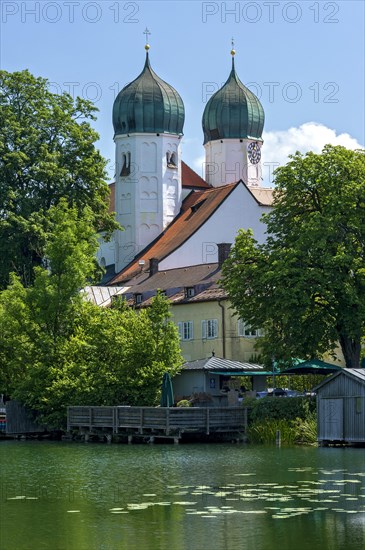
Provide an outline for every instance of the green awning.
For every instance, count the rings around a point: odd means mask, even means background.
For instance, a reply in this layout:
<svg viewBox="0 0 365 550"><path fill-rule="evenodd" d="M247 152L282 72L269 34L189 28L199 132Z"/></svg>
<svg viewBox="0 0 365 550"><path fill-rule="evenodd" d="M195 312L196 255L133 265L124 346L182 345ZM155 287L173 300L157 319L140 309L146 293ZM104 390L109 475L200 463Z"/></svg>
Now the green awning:
<svg viewBox="0 0 365 550"><path fill-rule="evenodd" d="M272 376L272 371L210 371L209 374L223 375L226 376Z"/></svg>
<svg viewBox="0 0 365 550"><path fill-rule="evenodd" d="M315 359L311 360L305 361L295 366L289 368L281 372L281 374L324 374L322 375L330 374L342 369L340 366Z"/></svg>

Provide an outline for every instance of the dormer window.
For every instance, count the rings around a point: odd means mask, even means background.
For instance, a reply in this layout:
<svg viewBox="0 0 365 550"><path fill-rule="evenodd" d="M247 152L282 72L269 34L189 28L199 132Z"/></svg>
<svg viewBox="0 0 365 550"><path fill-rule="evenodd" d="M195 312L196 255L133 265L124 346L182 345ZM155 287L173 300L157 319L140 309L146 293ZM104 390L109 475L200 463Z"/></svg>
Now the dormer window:
<svg viewBox="0 0 365 550"><path fill-rule="evenodd" d="M195 288L193 287L186 287L185 290L185 296L186 298L190 298L195 296Z"/></svg>
<svg viewBox="0 0 365 550"><path fill-rule="evenodd" d="M120 173L120 176L123 177L130 175L131 156L130 152L128 152L122 154L122 169Z"/></svg>
<svg viewBox="0 0 365 550"><path fill-rule="evenodd" d="M141 293L137 293L134 295L134 299L135 305L138 305L142 303L143 295Z"/></svg>

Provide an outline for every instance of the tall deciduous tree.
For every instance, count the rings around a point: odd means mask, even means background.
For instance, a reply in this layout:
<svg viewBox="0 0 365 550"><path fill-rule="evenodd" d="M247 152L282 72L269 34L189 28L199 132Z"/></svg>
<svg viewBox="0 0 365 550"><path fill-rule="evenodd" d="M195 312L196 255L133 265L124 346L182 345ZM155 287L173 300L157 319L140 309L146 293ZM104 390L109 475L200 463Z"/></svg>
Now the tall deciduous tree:
<svg viewBox="0 0 365 550"><path fill-rule="evenodd" d="M91 128L90 121L95 120L96 109L91 102L65 94L61 96L50 92L48 82L44 79L35 77L27 71L11 73L0 70L0 288L8 285L10 272L16 272L26 286L33 281L33 267L41 264L45 241L45 219L47 210L64 198L80 211L88 205L94 214L94 229L110 232L117 226L108 210L108 187L106 183L105 161L94 145L99 135Z"/></svg>
<svg viewBox="0 0 365 550"><path fill-rule="evenodd" d="M326 145L321 154L308 153L304 156L297 152L286 166L278 168L275 175L276 190L273 210L264 217L267 224L268 241L261 245L256 242L251 231L240 231L230 256L223 268L223 283L238 314L254 327L266 329L261 344L266 356L286 359L298 356L308 358L335 351L336 345L340 344L347 367L359 367L361 343L365 327L365 151L351 151L339 146Z"/></svg>
<svg viewBox="0 0 365 550"><path fill-rule="evenodd" d="M32 387L44 384L49 374L49 367L59 365L62 348L73 332L76 320L83 303L80 291L97 272L95 256L98 245L93 226L94 216L89 208L85 208L80 214L76 207L69 208L65 200L61 200L58 205L50 208L47 217L47 238L43 256L48 267L35 267L34 285L25 287L17 275L11 274L11 283L0 295L0 390L10 395L20 394L25 403L33 405L32 400L39 398L36 391L32 392Z"/></svg>
<svg viewBox="0 0 365 550"><path fill-rule="evenodd" d="M81 291L94 276L97 268L95 257L97 243L93 227L94 216L89 207L79 213L76 207L70 208L62 199L59 204L49 209L46 226L45 267L36 267L33 286L25 287L18 276L12 274L10 287L0 293L0 392L16 398L41 414L44 421L50 426L61 427L65 420L67 405L113 405L118 404L137 405L153 405L158 404L163 373L176 374L182 362L177 329L170 319L168 303L164 297L159 295L154 299L150 308L138 312L121 303L109 308L101 308L87 301Z"/></svg>

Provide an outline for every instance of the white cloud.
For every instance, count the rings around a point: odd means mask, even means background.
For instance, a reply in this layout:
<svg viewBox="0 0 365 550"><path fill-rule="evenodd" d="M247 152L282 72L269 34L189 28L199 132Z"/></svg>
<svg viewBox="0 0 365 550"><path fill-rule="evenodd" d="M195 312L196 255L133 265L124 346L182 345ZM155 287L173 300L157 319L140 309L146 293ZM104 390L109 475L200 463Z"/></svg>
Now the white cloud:
<svg viewBox="0 0 365 550"><path fill-rule="evenodd" d="M337 135L335 130L329 128L322 124L314 122L307 122L298 127L293 127L286 130L279 131L265 132L263 134L264 143L262 151L263 177L262 186L272 186L272 173L275 167L288 163L288 155L293 154L298 151L304 154L309 151L316 153L320 153L326 144L341 145L349 149L361 149L365 148L357 140L346 133ZM199 156L194 159L192 163L192 168L199 174L204 177L202 168L205 161L205 156Z"/></svg>
<svg viewBox="0 0 365 550"><path fill-rule="evenodd" d="M341 145L349 149L362 149L364 146L358 143L356 139L345 133L337 135L335 130L329 128L322 124L314 122L307 122L298 127L294 127L281 131L263 132L264 144L262 154L264 185L270 185L270 173L275 166L288 163L288 155L299 151L304 154L309 151L316 153L320 153L326 144ZM265 166L266 163L272 166Z"/></svg>
<svg viewBox="0 0 365 550"><path fill-rule="evenodd" d="M204 178L204 172L205 160L205 156L201 156L199 157L194 159L193 161L193 165L192 167L194 171Z"/></svg>

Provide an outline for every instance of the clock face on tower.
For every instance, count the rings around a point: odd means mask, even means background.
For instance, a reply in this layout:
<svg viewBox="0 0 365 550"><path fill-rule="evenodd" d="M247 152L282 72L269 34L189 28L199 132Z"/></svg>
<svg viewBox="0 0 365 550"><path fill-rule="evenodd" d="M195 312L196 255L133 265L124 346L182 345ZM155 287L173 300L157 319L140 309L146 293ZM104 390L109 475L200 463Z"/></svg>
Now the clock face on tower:
<svg viewBox="0 0 365 550"><path fill-rule="evenodd" d="M252 164L256 164L260 161L261 157L260 145L256 142L251 142L248 146L248 155L249 159Z"/></svg>

